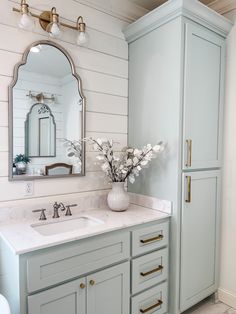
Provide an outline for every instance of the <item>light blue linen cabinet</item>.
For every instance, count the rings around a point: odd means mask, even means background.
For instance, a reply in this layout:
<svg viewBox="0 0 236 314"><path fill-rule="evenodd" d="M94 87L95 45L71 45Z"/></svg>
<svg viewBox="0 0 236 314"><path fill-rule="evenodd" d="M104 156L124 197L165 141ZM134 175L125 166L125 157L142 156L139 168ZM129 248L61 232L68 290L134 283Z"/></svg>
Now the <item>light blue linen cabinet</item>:
<svg viewBox="0 0 236 314"><path fill-rule="evenodd" d="M195 0L171 0L135 22L124 31L129 45L129 145L141 146L149 142L153 144L162 139L167 143L165 153L150 166L133 185L129 185L130 191L173 201L173 214L171 223L170 278L169 313L174 314L180 313L216 291L218 287L218 267L220 208L220 183L222 151L222 132L224 89L225 40L232 26L231 22Z"/></svg>

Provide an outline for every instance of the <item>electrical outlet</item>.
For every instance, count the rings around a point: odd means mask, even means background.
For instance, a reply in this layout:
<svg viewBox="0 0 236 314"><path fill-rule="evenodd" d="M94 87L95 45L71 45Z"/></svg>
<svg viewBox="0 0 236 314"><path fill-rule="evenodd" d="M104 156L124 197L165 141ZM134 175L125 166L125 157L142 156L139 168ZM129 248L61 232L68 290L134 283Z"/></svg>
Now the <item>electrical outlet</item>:
<svg viewBox="0 0 236 314"><path fill-rule="evenodd" d="M25 184L25 196L32 196L34 193L34 182L32 181L27 181Z"/></svg>

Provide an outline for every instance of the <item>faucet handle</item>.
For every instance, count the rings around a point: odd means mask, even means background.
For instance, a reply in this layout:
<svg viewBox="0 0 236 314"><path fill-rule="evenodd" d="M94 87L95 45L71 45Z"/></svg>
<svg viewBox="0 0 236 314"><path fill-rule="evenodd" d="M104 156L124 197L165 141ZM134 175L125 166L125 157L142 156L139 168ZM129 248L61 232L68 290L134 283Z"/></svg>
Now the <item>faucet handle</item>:
<svg viewBox="0 0 236 314"><path fill-rule="evenodd" d="M31 211L34 213L40 212L41 213L40 216L39 220L47 220L45 213L46 209L38 209Z"/></svg>
<svg viewBox="0 0 236 314"><path fill-rule="evenodd" d="M67 205L66 208L67 209L66 212L65 216L72 216L71 209L71 207L75 207L79 205L76 204L70 204L72 205Z"/></svg>

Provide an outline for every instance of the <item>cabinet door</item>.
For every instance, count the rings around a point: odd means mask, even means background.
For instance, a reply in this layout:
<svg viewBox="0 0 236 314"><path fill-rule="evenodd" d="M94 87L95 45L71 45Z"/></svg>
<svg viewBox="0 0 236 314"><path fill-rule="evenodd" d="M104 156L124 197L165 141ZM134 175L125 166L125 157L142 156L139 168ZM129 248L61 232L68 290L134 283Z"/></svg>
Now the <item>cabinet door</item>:
<svg viewBox="0 0 236 314"><path fill-rule="evenodd" d="M216 291L218 282L217 273L219 234L219 201L220 175L218 171L204 171L202 172L192 172L183 174L183 189L182 212L181 249L181 291L180 304L181 312L185 310Z"/></svg>
<svg viewBox="0 0 236 314"><path fill-rule="evenodd" d="M86 299L85 278L65 284L63 284L55 288L49 289L45 291L28 297L28 314L86 314Z"/></svg>
<svg viewBox="0 0 236 314"><path fill-rule="evenodd" d="M87 314L129 314L129 304L130 282L129 267L130 269L129 261L120 265L116 266L110 268L96 273L87 277Z"/></svg>
<svg viewBox="0 0 236 314"><path fill-rule="evenodd" d="M183 137L183 169L194 169L219 167L221 158L222 116L223 93L224 83L224 41L217 35L213 32L202 27L189 24L186 24L185 51L184 96L183 102L184 102L183 118L184 122Z"/></svg>

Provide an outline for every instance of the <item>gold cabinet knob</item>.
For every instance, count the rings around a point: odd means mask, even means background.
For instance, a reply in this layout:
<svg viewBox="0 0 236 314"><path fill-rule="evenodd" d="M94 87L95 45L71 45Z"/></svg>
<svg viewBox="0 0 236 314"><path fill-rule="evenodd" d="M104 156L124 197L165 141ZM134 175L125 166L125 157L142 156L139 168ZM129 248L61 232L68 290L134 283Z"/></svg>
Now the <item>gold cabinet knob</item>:
<svg viewBox="0 0 236 314"><path fill-rule="evenodd" d="M84 289L85 288L85 284L83 283L81 283L80 286L81 289Z"/></svg>
<svg viewBox="0 0 236 314"><path fill-rule="evenodd" d="M91 286L95 285L95 281L94 280L90 280L90 282L89 282Z"/></svg>

